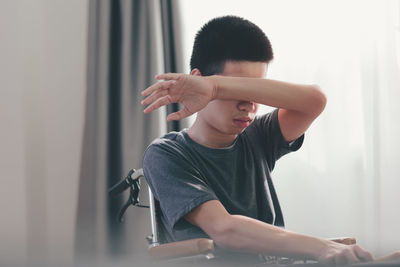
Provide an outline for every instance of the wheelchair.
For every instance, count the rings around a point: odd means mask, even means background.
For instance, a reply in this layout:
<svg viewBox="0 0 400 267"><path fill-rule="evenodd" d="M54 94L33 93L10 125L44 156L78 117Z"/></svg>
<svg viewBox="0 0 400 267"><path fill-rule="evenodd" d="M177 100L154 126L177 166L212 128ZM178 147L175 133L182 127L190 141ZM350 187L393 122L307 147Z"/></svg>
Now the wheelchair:
<svg viewBox="0 0 400 267"><path fill-rule="evenodd" d="M203 266L216 266L215 263L219 266L226 266L220 262L220 252L212 239L204 238L199 238L174 242L166 242L161 229L160 208L159 202L154 197L148 186L149 205L142 205L139 200L140 184L140 179L145 179L142 169L131 169L127 176L109 189L108 193L112 196L116 196L128 189L130 190L130 195L127 201L121 209L118 216L118 220L122 223L122 218L128 207L132 206L144 208L149 208L151 227L151 234L146 237L148 244L148 253L151 259L155 262L162 262L163 266L170 264L173 266L191 266L197 264ZM258 263L252 263L245 266L284 266L296 264L297 265L319 265L314 261L304 259L302 260L271 256L258 255L259 259ZM348 245L356 244L355 238L345 237L340 238L333 238L329 240ZM232 260L225 265L232 266ZM244 266L242 262L238 266ZM240 253L236 260L241 257Z"/></svg>

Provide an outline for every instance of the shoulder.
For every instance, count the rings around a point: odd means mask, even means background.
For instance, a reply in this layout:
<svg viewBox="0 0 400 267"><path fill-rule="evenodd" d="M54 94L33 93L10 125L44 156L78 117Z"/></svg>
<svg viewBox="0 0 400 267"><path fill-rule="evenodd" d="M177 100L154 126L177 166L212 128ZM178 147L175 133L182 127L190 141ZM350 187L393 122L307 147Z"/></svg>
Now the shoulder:
<svg viewBox="0 0 400 267"><path fill-rule="evenodd" d="M182 165L181 162L184 161L184 153L182 145L180 145L180 141L179 132L172 132L154 140L147 148L144 153L142 161L142 166L147 182L151 185L149 182L155 179L159 180L160 178L165 176L169 172L173 169L176 169L176 166Z"/></svg>
<svg viewBox="0 0 400 267"><path fill-rule="evenodd" d="M162 155L164 157L175 157L184 156L186 148L184 138L182 132L171 132L163 136L154 140L147 148L144 153L144 162L148 158L152 158L152 159L158 155L158 156Z"/></svg>

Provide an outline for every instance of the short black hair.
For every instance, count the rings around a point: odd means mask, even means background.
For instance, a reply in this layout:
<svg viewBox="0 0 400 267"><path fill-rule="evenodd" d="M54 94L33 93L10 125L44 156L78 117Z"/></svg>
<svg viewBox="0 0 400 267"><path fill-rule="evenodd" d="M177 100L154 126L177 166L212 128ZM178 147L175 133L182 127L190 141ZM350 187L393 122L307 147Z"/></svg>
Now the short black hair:
<svg viewBox="0 0 400 267"><path fill-rule="evenodd" d="M269 40L263 31L255 24L243 18L235 16L225 16L215 18L206 23L198 32L195 38L190 64L191 70L198 68L204 77L224 72L225 61L239 61L268 62L273 59L273 51Z"/></svg>

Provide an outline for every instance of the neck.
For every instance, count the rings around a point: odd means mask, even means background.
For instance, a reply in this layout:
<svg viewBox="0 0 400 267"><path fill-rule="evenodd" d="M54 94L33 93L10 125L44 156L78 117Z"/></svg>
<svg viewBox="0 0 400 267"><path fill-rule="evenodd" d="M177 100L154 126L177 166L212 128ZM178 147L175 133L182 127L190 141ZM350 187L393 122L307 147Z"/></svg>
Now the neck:
<svg viewBox="0 0 400 267"><path fill-rule="evenodd" d="M211 148L222 148L231 146L235 140L238 134L227 134L220 131L213 127L209 124L197 116L195 121L192 126L188 129L187 134L196 142L204 146Z"/></svg>

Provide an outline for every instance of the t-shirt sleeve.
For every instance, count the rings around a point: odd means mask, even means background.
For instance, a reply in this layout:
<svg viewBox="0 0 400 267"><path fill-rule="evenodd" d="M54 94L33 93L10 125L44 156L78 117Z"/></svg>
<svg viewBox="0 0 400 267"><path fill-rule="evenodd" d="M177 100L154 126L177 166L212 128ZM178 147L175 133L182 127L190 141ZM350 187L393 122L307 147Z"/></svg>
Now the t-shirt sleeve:
<svg viewBox="0 0 400 267"><path fill-rule="evenodd" d="M170 228L178 230L180 226L184 226L185 222L183 218L186 214L204 202L217 199L216 195L213 191L201 178L197 170L190 162L180 150L173 146L164 143L157 143L149 146L144 155L143 162L143 169L146 180L155 198L159 201L161 210Z"/></svg>
<svg viewBox="0 0 400 267"><path fill-rule="evenodd" d="M272 171L274 167L277 160L284 155L291 152L296 151L302 146L304 139L304 134L295 140L291 142L287 142L285 141L281 131L278 119L278 110L280 109L276 109L269 113L256 117L253 123L257 130L258 134L259 142L264 145L262 146L264 151L265 151L268 163Z"/></svg>

